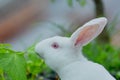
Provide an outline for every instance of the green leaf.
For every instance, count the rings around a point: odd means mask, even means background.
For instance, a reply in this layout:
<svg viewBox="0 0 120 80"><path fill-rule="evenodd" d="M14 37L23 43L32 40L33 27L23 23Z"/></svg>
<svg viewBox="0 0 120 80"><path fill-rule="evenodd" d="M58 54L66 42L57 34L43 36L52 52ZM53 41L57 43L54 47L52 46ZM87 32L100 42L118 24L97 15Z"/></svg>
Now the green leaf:
<svg viewBox="0 0 120 80"><path fill-rule="evenodd" d="M55 2L57 0L51 0L51 2Z"/></svg>
<svg viewBox="0 0 120 80"><path fill-rule="evenodd" d="M15 52L11 50L7 49L9 50L5 49L7 50L1 49L0 50L0 68L2 68L5 72L6 73L7 73L8 78L9 76L9 80L27 80L26 75L26 64L23 53L19 52Z"/></svg>
<svg viewBox="0 0 120 80"><path fill-rule="evenodd" d="M77 0L81 6L85 6L86 4L86 0Z"/></svg>
<svg viewBox="0 0 120 80"><path fill-rule="evenodd" d="M0 48L10 48L12 46L9 44L0 44Z"/></svg>
<svg viewBox="0 0 120 80"><path fill-rule="evenodd" d="M73 5L73 1L71 0L67 0L69 6L72 7Z"/></svg>
<svg viewBox="0 0 120 80"><path fill-rule="evenodd" d="M43 60L41 59L40 58L34 50L34 45L30 47L29 47L26 52L27 53L26 58L27 64L27 68L28 72L34 74L32 75L36 75L41 72L41 67L43 64Z"/></svg>
<svg viewBox="0 0 120 80"><path fill-rule="evenodd" d="M40 73L47 71L49 74L49 70L51 70L47 67L46 66L46 65L42 59L38 56L34 49L35 47L35 45L33 45L27 49L26 52L28 54L26 54L27 68L28 74L32 74L32 76L35 76Z"/></svg>

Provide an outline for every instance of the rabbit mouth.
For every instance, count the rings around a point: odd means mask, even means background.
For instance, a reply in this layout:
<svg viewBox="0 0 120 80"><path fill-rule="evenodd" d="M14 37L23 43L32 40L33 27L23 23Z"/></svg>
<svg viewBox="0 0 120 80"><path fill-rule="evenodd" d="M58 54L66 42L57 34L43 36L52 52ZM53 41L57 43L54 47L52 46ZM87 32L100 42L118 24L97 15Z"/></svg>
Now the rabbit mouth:
<svg viewBox="0 0 120 80"><path fill-rule="evenodd" d="M36 53L41 59L45 59L41 56L40 55L40 54L36 52Z"/></svg>

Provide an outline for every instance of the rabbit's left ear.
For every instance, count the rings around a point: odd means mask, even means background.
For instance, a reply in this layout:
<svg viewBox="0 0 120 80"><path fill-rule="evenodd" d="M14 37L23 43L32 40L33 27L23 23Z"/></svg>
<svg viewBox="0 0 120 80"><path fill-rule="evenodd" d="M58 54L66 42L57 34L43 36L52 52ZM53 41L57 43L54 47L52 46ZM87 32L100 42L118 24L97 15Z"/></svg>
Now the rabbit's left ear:
<svg viewBox="0 0 120 80"><path fill-rule="evenodd" d="M81 27L72 34L71 39L75 46L83 46L87 44L99 35L102 31L107 23L107 19L103 17L101 18L97 18L90 21Z"/></svg>

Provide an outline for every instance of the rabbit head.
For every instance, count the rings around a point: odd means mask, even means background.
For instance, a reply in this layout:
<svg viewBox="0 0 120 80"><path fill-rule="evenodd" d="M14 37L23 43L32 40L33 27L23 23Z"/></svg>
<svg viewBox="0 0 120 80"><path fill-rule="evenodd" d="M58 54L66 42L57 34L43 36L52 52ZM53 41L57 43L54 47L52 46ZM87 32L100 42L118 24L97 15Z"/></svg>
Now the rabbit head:
<svg viewBox="0 0 120 80"><path fill-rule="evenodd" d="M77 61L83 61L87 60L82 54L81 50L83 46L84 46L94 39L95 38L101 33L105 26L107 22L107 19L103 17L101 18L94 19L90 21L81 27L72 34L70 38L66 37L63 37L57 36L47 39L44 40L40 42L36 45L35 50L45 61L52 69L56 71L68 65Z"/></svg>

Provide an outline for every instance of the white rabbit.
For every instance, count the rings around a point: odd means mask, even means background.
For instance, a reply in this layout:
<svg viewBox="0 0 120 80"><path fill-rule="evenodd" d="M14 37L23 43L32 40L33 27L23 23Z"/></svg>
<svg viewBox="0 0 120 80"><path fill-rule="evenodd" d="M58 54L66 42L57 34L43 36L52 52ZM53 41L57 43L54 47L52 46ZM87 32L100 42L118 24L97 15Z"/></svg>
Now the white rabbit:
<svg viewBox="0 0 120 80"><path fill-rule="evenodd" d="M36 45L35 50L45 61L50 67L51 68L58 73L58 74L61 79L62 80L117 80L111 76L104 67L99 64L93 62L88 60L83 56L81 51L82 47L89 43L91 41L101 33L105 26L107 22L107 19L103 17L101 18L94 19L84 25L76 31L74 32L70 38L57 36L55 37L50 38L42 41Z"/></svg>

